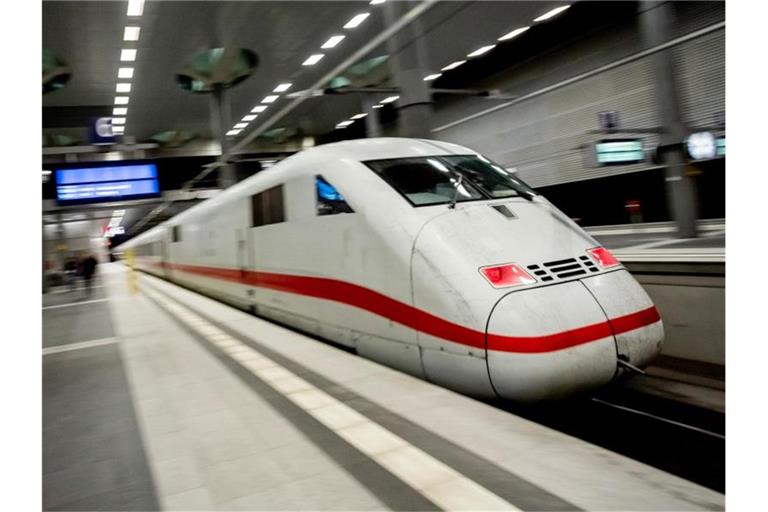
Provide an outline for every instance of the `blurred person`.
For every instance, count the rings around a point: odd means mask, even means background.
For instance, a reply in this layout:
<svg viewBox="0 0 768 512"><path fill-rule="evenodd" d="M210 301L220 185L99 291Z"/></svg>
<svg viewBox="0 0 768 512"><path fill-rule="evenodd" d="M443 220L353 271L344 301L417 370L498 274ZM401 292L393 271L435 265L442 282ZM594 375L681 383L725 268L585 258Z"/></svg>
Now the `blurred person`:
<svg viewBox="0 0 768 512"><path fill-rule="evenodd" d="M74 258L71 257L67 259L64 268L65 278L65 282L69 287L72 292L76 288L78 269L78 261Z"/></svg>
<svg viewBox="0 0 768 512"><path fill-rule="evenodd" d="M86 293L87 296L90 296L92 290L91 287L92 279L95 273L98 262L92 254L88 254L81 262L81 274L85 283Z"/></svg>

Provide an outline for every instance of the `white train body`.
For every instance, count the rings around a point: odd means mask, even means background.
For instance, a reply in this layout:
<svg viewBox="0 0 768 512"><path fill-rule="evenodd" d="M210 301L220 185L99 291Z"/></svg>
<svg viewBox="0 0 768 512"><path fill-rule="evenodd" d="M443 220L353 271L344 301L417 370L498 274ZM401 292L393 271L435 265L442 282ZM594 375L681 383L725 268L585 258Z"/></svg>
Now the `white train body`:
<svg viewBox="0 0 768 512"><path fill-rule="evenodd" d="M664 331L659 315L646 293L626 270L606 252L589 253L600 245L542 196L522 192L501 198L470 197L481 189L449 173L453 198L449 201L439 194L399 190L383 176L401 176L413 167L415 177L426 166L484 165L470 159L480 159L502 175L507 172L467 148L441 142L411 139L385 138L342 142L309 149L288 158L122 245L118 250L134 249L138 268L281 322L353 348L362 356L468 394L528 401L555 398L607 384L625 371L619 359L642 368L660 351ZM510 287L492 280L516 279ZM512 176L505 176L520 187L526 187Z"/></svg>

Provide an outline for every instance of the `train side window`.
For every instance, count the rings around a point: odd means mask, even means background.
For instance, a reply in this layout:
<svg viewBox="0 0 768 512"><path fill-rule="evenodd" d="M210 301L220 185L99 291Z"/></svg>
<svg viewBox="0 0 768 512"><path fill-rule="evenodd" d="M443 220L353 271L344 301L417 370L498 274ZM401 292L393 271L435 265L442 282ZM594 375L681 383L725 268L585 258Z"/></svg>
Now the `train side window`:
<svg viewBox="0 0 768 512"><path fill-rule="evenodd" d="M252 227L284 222L285 218L283 195L283 186L279 185L254 195L251 197L252 215Z"/></svg>
<svg viewBox="0 0 768 512"><path fill-rule="evenodd" d="M330 215L344 213L355 213L340 193L322 175L317 175L316 181L317 211L318 215Z"/></svg>
<svg viewBox="0 0 768 512"><path fill-rule="evenodd" d="M181 226L173 226L172 229L172 242L180 242L181 240Z"/></svg>

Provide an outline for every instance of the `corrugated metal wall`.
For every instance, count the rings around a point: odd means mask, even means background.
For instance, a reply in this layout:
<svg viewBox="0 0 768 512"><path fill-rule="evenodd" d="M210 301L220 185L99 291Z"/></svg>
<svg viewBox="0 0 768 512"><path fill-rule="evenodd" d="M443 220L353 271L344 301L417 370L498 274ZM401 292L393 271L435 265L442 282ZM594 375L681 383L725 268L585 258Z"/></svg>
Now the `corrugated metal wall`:
<svg viewBox="0 0 768 512"><path fill-rule="evenodd" d="M651 57L645 57L531 99L436 132L436 138L466 145L483 153L506 167L516 167L524 180L537 187L658 168L651 161L638 165L596 167L591 156L592 143L601 136L587 133L597 128L597 113L604 110L619 111L622 128L651 128L660 125L654 93ZM477 85L522 95L610 63L643 50L638 18L536 59ZM717 112L725 111L725 65L724 30L719 30L675 46L672 50L677 69L683 119L691 127L712 126ZM723 21L724 9L721 2L683 3L677 5L677 22L672 35L678 37ZM434 126L439 127L493 106L474 97L437 104ZM646 134L642 136L649 150L656 147L658 136Z"/></svg>

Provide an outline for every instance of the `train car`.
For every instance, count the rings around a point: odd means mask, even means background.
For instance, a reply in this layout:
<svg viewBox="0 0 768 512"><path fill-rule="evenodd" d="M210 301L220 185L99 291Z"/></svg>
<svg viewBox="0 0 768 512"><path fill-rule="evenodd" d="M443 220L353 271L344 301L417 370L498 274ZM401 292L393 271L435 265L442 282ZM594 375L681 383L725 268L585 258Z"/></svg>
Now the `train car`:
<svg viewBox="0 0 768 512"><path fill-rule="evenodd" d="M322 145L296 154L121 245L120 250L134 249L138 268L266 317L353 348L358 354L466 394L523 401L553 399L600 387L650 362L660 351L664 333L661 319L649 297L618 260L553 205L509 171L470 149L444 142L399 138L375 138Z"/></svg>

